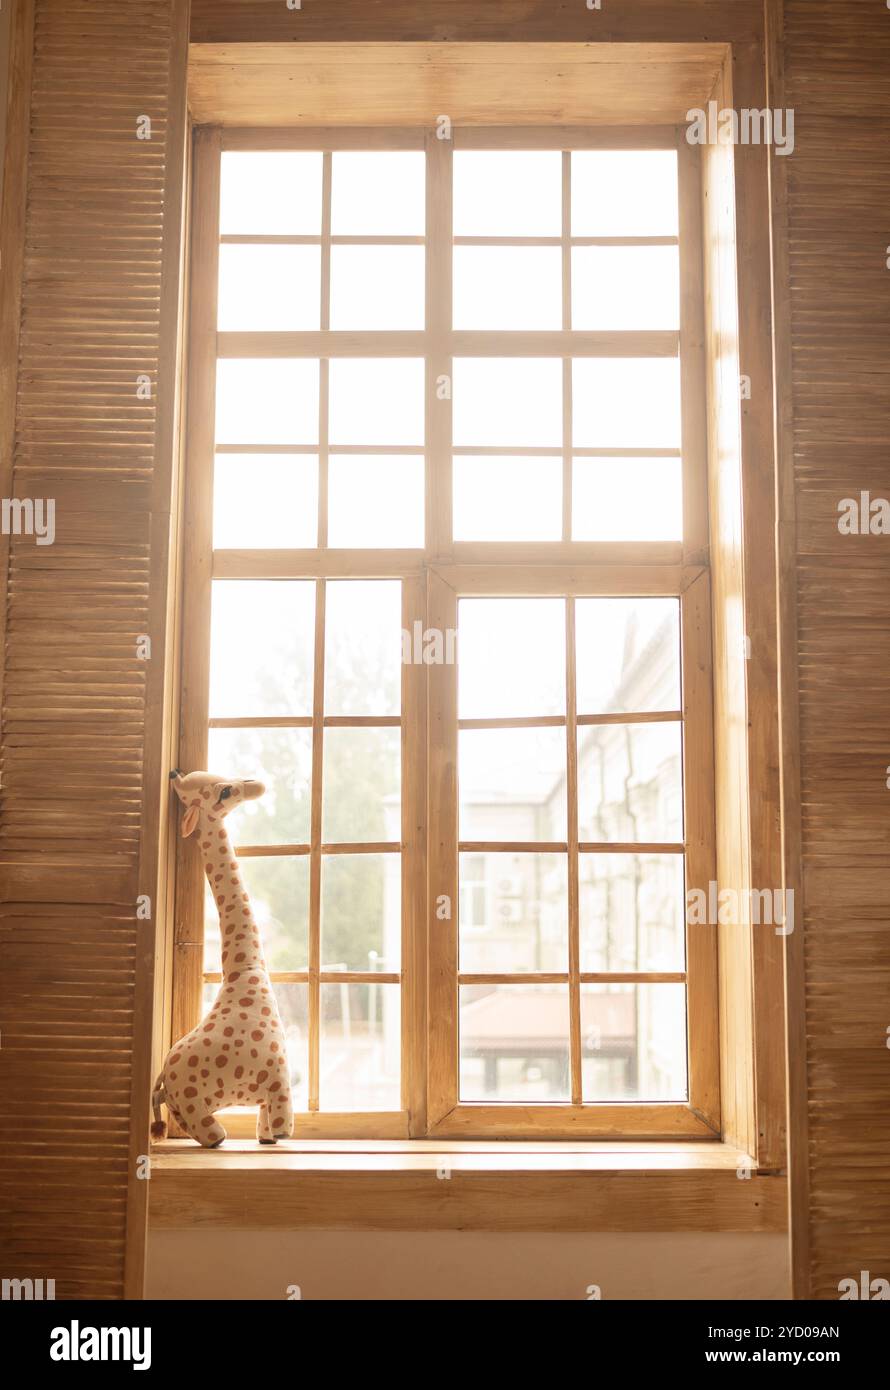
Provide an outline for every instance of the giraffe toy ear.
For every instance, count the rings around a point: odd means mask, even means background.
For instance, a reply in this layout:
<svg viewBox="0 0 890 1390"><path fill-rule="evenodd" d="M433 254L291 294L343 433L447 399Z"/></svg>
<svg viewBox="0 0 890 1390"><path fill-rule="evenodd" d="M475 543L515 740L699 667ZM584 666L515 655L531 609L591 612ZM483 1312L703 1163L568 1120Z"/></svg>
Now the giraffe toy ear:
<svg viewBox="0 0 890 1390"><path fill-rule="evenodd" d="M182 837L187 837L192 834L197 825L199 817L199 807L194 805L188 808L183 818L181 829L181 833Z"/></svg>

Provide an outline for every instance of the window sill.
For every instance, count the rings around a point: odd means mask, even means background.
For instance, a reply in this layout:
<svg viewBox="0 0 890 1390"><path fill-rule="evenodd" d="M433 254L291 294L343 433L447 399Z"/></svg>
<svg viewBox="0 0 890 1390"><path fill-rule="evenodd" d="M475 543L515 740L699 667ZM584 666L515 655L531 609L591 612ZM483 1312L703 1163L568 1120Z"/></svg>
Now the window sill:
<svg viewBox="0 0 890 1390"><path fill-rule="evenodd" d="M470 1229L494 1231L623 1231L780 1232L786 1230L786 1181L784 1176L756 1173L739 1178L751 1161L738 1149L714 1143L540 1143L413 1141L286 1141L271 1149L249 1140L229 1140L221 1151L205 1151L189 1141L168 1140L152 1147L150 1218L155 1230L189 1227L390 1230Z"/></svg>

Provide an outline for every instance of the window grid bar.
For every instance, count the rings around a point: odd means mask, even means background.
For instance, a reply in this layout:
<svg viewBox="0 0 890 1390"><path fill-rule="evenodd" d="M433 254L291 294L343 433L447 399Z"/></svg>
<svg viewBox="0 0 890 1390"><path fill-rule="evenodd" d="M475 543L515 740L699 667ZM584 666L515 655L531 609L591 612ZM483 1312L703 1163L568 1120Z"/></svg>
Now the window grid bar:
<svg viewBox="0 0 890 1390"><path fill-rule="evenodd" d="M325 548L328 542L329 402L329 360L322 357L319 362L318 484L318 547ZM320 282L320 326L324 333L330 328L330 245L332 178L332 154L328 151L323 155L322 178L322 228Z"/></svg>
<svg viewBox="0 0 890 1390"><path fill-rule="evenodd" d="M322 811L324 682L325 664L326 581L319 578L316 582L316 614L313 695L313 732L311 778L310 827L309 958L308 1058L309 1066L307 1108L316 1112L319 1108L320 970L320 942Z"/></svg>
<svg viewBox="0 0 890 1390"><path fill-rule="evenodd" d="M325 236L323 232L319 234L224 234L220 236L220 244L265 245L310 245L321 246L325 244ZM424 245L425 236L331 234L327 239L329 245L366 245L370 246L387 245Z"/></svg>
<svg viewBox="0 0 890 1390"><path fill-rule="evenodd" d="M673 459L682 458L682 450L678 448L583 446L572 445L572 453L575 457L634 458L656 458ZM470 444L452 446L453 455L486 456L559 457L562 452L561 446L499 446ZM316 455L319 451L318 444L263 444L238 443L215 445L216 455L251 453L259 455ZM337 444L328 446L329 455L422 455L424 450L423 444L411 445L400 444L348 445Z"/></svg>
<svg viewBox="0 0 890 1390"><path fill-rule="evenodd" d="M467 972L459 971L457 983L465 985L571 984L572 975L568 972ZM590 972L580 971L577 978L581 984L587 984L686 983L686 973L682 971L665 972L643 971L610 971Z"/></svg>
<svg viewBox="0 0 890 1390"><path fill-rule="evenodd" d="M452 329L445 335L448 354L459 357L608 357L637 358L654 357L679 358L679 330L652 329L570 330ZM216 334L219 358L251 358L424 357L430 349L425 329L335 330L325 327L315 330L225 330Z"/></svg>
<svg viewBox="0 0 890 1390"><path fill-rule="evenodd" d="M343 971L319 969L318 978L320 984L380 984L400 986L402 977L396 972L378 972ZM273 983L310 983L312 973L308 970L301 971L268 971L269 977ZM203 972L204 984L221 982L223 976L218 972Z"/></svg>
<svg viewBox="0 0 890 1390"><path fill-rule="evenodd" d="M572 540L572 440L573 428L572 359L568 355L562 359L562 538L564 542ZM562 153L561 253L562 289L562 327L564 331L572 331L572 290L571 279L572 271L570 238L571 228L571 155L567 152Z"/></svg>
<svg viewBox="0 0 890 1390"><path fill-rule="evenodd" d="M566 723L566 715L545 715L541 716L491 717L462 718L458 720L458 729L463 730L540 728L547 727L563 727ZM580 726L665 722L681 722L684 714L679 710L664 711L626 712L611 712L576 714L576 723Z"/></svg>
<svg viewBox="0 0 890 1390"><path fill-rule="evenodd" d="M678 236L568 236L498 236L468 235L454 236L453 241L455 246L500 247L559 247L566 242L570 246L617 246L622 247L677 246L680 242ZM323 234L221 234L220 245L301 245L320 246L323 242ZM425 245L426 237L417 235L379 235L335 234L330 237L330 245L399 246Z"/></svg>
<svg viewBox="0 0 890 1390"><path fill-rule="evenodd" d="M361 842L322 842L319 847L320 855L325 856L368 854L397 854L401 852L401 844L397 841L374 842L363 841ZM270 845L236 845L236 854L246 857L287 857L311 855L313 851L312 844L299 842Z"/></svg>
<svg viewBox="0 0 890 1390"><path fill-rule="evenodd" d="M685 854L687 847L684 842L617 842L601 841L585 842L579 841L577 847L580 854L657 854L668 853ZM506 852L565 853L569 850L569 841L461 841L457 844L460 853Z"/></svg>
<svg viewBox="0 0 890 1390"><path fill-rule="evenodd" d="M570 1053L571 1098L574 1105L582 1104L582 1045L581 1038L579 869L578 786L578 756L576 722L576 668L575 601L570 595L565 601L566 645L566 782L568 849L568 936Z"/></svg>

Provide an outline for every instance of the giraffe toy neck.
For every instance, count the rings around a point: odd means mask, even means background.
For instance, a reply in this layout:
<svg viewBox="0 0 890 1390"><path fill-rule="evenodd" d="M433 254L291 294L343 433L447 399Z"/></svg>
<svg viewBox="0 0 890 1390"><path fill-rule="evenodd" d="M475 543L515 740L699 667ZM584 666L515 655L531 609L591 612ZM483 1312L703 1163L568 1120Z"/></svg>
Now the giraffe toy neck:
<svg viewBox="0 0 890 1390"><path fill-rule="evenodd" d="M223 976L250 969L267 969L259 931L253 915L249 898L230 839L221 819L206 813L201 828L200 846L204 859L205 874L219 914Z"/></svg>

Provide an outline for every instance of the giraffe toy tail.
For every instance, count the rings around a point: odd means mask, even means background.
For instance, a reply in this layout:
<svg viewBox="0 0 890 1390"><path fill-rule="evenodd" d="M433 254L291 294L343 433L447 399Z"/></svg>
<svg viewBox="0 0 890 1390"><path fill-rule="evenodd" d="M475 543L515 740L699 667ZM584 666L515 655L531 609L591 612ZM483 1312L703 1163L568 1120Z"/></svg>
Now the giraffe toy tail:
<svg viewBox="0 0 890 1390"><path fill-rule="evenodd" d="M162 1103L166 1101L166 1095L161 1074L157 1079L152 1094L152 1106L154 1118L150 1130L151 1138L157 1140L167 1138L167 1124L162 1118L160 1108Z"/></svg>

